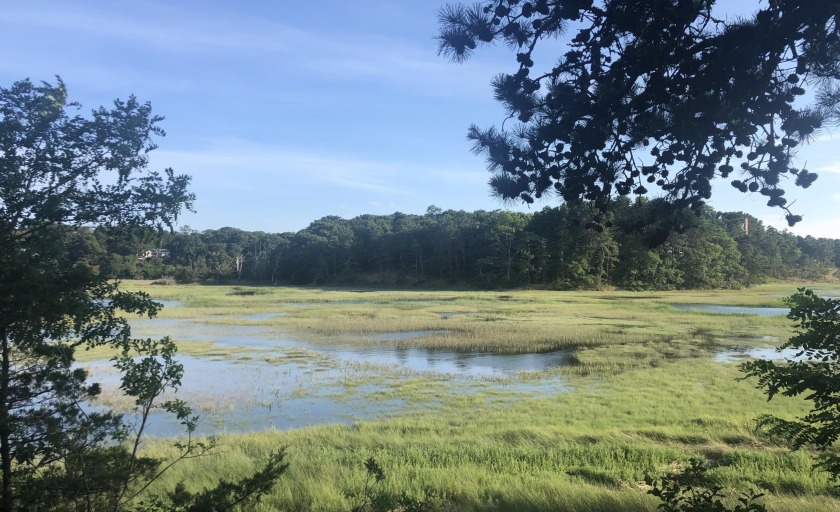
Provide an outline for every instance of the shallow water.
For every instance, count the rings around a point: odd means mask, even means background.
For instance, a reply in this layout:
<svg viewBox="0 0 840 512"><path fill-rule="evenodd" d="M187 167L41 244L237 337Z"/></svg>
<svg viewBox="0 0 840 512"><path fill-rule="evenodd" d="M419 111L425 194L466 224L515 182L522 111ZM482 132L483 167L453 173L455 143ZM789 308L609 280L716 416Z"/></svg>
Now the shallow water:
<svg viewBox="0 0 840 512"><path fill-rule="evenodd" d="M414 339L431 336L446 334L449 331L441 330L420 330L416 331L404 331L380 333L367 336L371 339L381 341L396 341Z"/></svg>
<svg viewBox="0 0 840 512"><path fill-rule="evenodd" d="M258 314L244 315L237 318L245 320L255 320L253 321L266 320L285 316L289 313L283 312L273 312L269 313L264 313Z"/></svg>
<svg viewBox="0 0 840 512"><path fill-rule="evenodd" d="M458 316L474 316L478 313L470 312L438 312L439 318L446 319L452 318Z"/></svg>
<svg viewBox="0 0 840 512"><path fill-rule="evenodd" d="M176 307L183 306L185 303L181 301L173 300L152 299L156 302L160 304L166 308L167 307Z"/></svg>
<svg viewBox="0 0 840 512"><path fill-rule="evenodd" d="M349 300L337 300L333 301L321 301L299 302L284 302L278 303L283 306L302 307L334 306L347 305L374 304L378 303L378 301Z"/></svg>
<svg viewBox="0 0 840 512"><path fill-rule="evenodd" d="M184 400L204 419L197 430L197 434L210 434L228 431L242 432L292 428L331 423L350 423L356 420L400 412L405 406L404 400L398 398L370 400L365 397L369 392L379 390L377 386L346 386L351 376L349 369L322 367L318 361L276 362L272 359L228 360L179 355L178 360L184 367L184 378L176 397ZM92 380L102 383L104 389L114 393L118 385L118 376L107 361L83 365L91 374ZM152 414L148 428L149 435L171 436L183 433L177 421L165 414L159 412ZM353 378L364 376L358 372L353 372ZM120 403L107 405L120 409Z"/></svg>
<svg viewBox="0 0 840 512"><path fill-rule="evenodd" d="M158 324L161 320L156 319L133 323L138 335L168 334L177 340L185 341L206 340L224 346L235 346L265 349L281 349L298 348L332 358L338 361L371 365L385 365L412 372L442 374L464 377L509 377L523 371L542 371L565 364L567 353L557 352L530 354L509 354L462 352L446 349L402 348L387 344L369 346L313 344L280 336L260 326L230 325L217 325L186 320L163 319L166 324ZM405 331L370 335L370 340L391 342L447 333L447 331Z"/></svg>
<svg viewBox="0 0 840 512"><path fill-rule="evenodd" d="M718 362L742 362L751 359L780 360L784 359L798 361L808 359L804 357L795 357L799 351L794 349L784 349L780 351L773 347L734 347L730 350L719 352L714 356L714 360Z"/></svg>
<svg viewBox="0 0 840 512"><path fill-rule="evenodd" d="M405 348L386 346L375 347L325 346L317 349L320 353L332 356L341 361L368 364L376 364L396 366L413 372L441 374L464 377L479 378L499 378L512 376L519 372L542 371L557 367L567 363L567 353L561 352L518 354L507 354L464 352L443 349Z"/></svg>
<svg viewBox="0 0 840 512"><path fill-rule="evenodd" d="M535 378L524 377L522 372L542 372L568 363L567 352L524 354L473 353L442 349L395 347L402 341L445 334L445 330L377 333L367 336L368 346L307 343L276 332L263 321L289 314L277 311L237 316L210 316L192 319L140 319L131 321L137 336L171 336L180 342L207 341L226 348L204 356L179 355L178 360L186 367L183 385L177 396L185 400L207 418L199 427L198 433L239 432L294 428L321 424L344 423L413 411L430 415L445 402L440 396L486 393L486 400L514 400L537 396L552 396L569 390L563 377L541 375ZM715 362L732 363L752 358L780 359L793 357L796 352L789 349L780 353L771 347L752 348L739 346L733 340L733 347L714 356ZM760 308L729 306L681 304L672 306L682 310L697 310L717 313L780 316L787 314L787 308ZM86 364L97 381L114 390L118 384L116 375L107 361ZM180 434L177 423L160 414L154 414L149 427L151 435L168 436ZM374 301L348 300L344 301L280 303L277 309L363 304ZM437 314L443 319L478 314L459 310L459 304L439 305ZM448 298L430 299L418 298L398 302L438 302L455 300ZM166 307L185 306L181 301L158 300ZM753 340L742 343L772 344L776 339ZM221 323L232 319L246 325L232 325ZM422 377L422 389L416 390L416 377ZM508 296L498 296L495 300L509 300Z"/></svg>
<svg viewBox="0 0 840 512"><path fill-rule="evenodd" d="M777 307L752 307L730 306L699 304L672 304L671 306L676 309L691 311L704 311L725 314L739 314L765 316L771 317L774 316L784 316L789 312L789 308Z"/></svg>
<svg viewBox="0 0 840 512"><path fill-rule="evenodd" d="M369 337L384 344L375 346L328 345L303 342L278 335L265 326L212 324L213 316L198 321L183 319L133 320L134 334L142 337L168 335L181 342L210 341L221 346L243 348L224 357L208 355L204 357L177 356L186 369L179 396L208 418L199 426L198 433L209 434L227 431L241 432L293 428L320 424L345 423L412 410L425 411L441 406L439 397L408 403L399 391L401 385L419 376L435 376L449 395L504 390L504 397L550 396L567 391L565 380L557 377L529 380L517 379L520 372L541 371L565 364L566 353L524 354L463 353L451 350L394 347L390 342L443 333L447 331L422 331L383 333ZM114 391L118 385L117 376L106 360L84 365L105 388ZM154 414L148 428L151 435L170 436L180 434L178 423L161 414ZM268 318L269 313L236 318L260 320Z"/></svg>

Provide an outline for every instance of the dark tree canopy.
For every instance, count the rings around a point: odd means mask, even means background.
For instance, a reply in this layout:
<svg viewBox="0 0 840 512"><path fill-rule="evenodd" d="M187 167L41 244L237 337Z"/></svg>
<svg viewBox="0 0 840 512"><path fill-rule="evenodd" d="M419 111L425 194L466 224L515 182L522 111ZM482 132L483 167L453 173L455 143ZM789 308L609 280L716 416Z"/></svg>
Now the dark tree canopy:
<svg viewBox="0 0 840 512"><path fill-rule="evenodd" d="M92 510L107 496L118 504L126 496L128 486L140 476L150 477L160 462L126 451L120 443L128 437L121 416L107 411L87 411L80 405L99 395L100 386L86 382L86 372L73 364L75 349L107 345L127 353L135 346L127 321L119 312L153 315L161 308L144 294L125 292L94 267L76 259L78 236L90 227L118 225L128 228L172 224L183 207L190 207L194 196L186 190L190 177L147 169L148 152L155 148L153 137L162 134L150 106L132 98L93 111L87 118L76 113L80 106L69 102L64 83L36 85L27 80L0 89L0 325L0 507L1 511L62 509L57 504L86 504L73 510ZM180 382L180 365L168 375L134 372L124 383L138 382L149 385L131 396L148 411L164 387ZM148 361L157 361L166 355L147 350Z"/></svg>
<svg viewBox="0 0 840 512"><path fill-rule="evenodd" d="M755 11L740 18L727 13L713 0L491 0L473 6L451 5L440 10L439 52L457 62L469 58L479 46L502 40L516 53L517 70L511 74L501 74L492 81L496 99L504 105L514 126L484 129L472 125L468 136L477 152L486 155L493 176L489 182L495 194L505 199L520 199L528 202L554 191L565 201L592 200L602 205L615 195L646 194L661 190L673 206L698 209L712 194L712 179L729 178L736 189L766 195L768 205L785 209L791 226L802 219L789 211L784 188L791 182L806 189L818 176L795 164L795 150L827 122L836 121L840 99L840 49L840 0L772 0L755 2ZM554 37L568 41L554 65L540 70L535 53Z"/></svg>
<svg viewBox="0 0 840 512"><path fill-rule="evenodd" d="M156 148L153 138L165 134L158 124L164 118L152 114L151 105L131 97L127 100L116 100L111 110L103 107L93 110L88 118L72 113L81 107L69 101L65 84L59 79L56 85L46 83L36 85L27 80L18 82L7 88L0 88L0 236L20 239L32 236L34 232L56 224L73 225L172 225L183 207L191 208L194 196L186 190L190 177L175 174L171 168L161 172L147 168L149 152Z"/></svg>
<svg viewBox="0 0 840 512"><path fill-rule="evenodd" d="M827 471L835 480L840 478L840 453L835 449L840 435L840 300L819 297L812 290L801 288L799 292L785 300L791 309L787 317L795 322L796 332L789 340L780 346L779 350L787 349L795 351L795 357L786 359L782 364L767 360L757 360L745 363L741 367L748 377L758 377L758 387L766 390L769 400L777 396L801 396L811 403L811 410L804 416L795 420L790 420L767 415L759 418L759 426L770 434L789 443L793 449L811 447L820 452L818 466Z"/></svg>
<svg viewBox="0 0 840 512"><path fill-rule="evenodd" d="M194 494L180 487L147 503L137 501L155 480L180 460L202 456L215 446L215 441L194 438L197 418L181 399L163 400L164 392L178 390L184 369L174 358L176 344L168 337L158 340L133 338L125 313L154 316L162 306L141 292L124 291L95 260L102 255L92 229L108 229L119 243L164 226L171 227L184 207L190 210L195 196L187 188L191 178L168 169L161 172L148 167L148 153L156 148L154 140L163 134L149 104L131 97L81 116L77 104L69 102L65 85L59 81L37 85L26 79L0 89L0 510L79 511L226 510L259 499L286 469L282 451L271 455L263 469L237 482L221 481L216 487ZM107 346L118 353L112 360L120 375L120 390L133 406L134 421L92 402L102 391L100 384L87 382L87 371L75 364L75 350ZM183 427L188 439L173 444L178 454L170 460L147 457L139 450L151 411L166 411Z"/></svg>

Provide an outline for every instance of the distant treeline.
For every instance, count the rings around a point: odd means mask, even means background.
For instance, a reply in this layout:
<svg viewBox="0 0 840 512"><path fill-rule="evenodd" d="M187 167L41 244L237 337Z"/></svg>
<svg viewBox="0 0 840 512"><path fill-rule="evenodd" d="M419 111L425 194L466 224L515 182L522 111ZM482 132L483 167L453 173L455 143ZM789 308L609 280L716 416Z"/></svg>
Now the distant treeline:
<svg viewBox="0 0 840 512"><path fill-rule="evenodd" d="M532 214L503 211L444 211L431 206L425 215L363 215L349 220L331 216L319 219L297 233L251 232L229 227L199 232L185 227L179 232L126 233L114 228L83 231L74 235L70 245L79 264L93 265L113 277L155 279L170 277L179 282L237 282L257 284L322 284L512 286L534 286L567 289L617 287L627 289L736 288L775 279L826 280L840 267L840 240L797 236L765 226L758 219L740 212L719 213L708 207L699 214L671 211L658 201L630 201L620 198L604 214L588 204L547 208ZM145 259L139 258L142 250L166 249Z"/></svg>

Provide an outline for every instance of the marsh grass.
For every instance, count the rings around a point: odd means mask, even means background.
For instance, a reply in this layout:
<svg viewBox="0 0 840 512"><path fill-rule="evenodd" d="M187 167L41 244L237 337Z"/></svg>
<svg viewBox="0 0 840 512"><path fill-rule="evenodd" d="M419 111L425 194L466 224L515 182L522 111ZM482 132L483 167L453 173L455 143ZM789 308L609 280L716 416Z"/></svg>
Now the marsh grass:
<svg viewBox="0 0 840 512"><path fill-rule="evenodd" d="M656 510L656 503L645 495L642 482L645 472L666 472L682 465L692 456L703 456L719 464L710 474L716 483L727 488L759 488L767 491L770 510L825 511L838 509L837 491L825 475L811 470L811 454L806 451L792 452L761 439L753 432L753 418L761 411L789 417L804 412L802 401L765 402L764 396L747 382L737 382L738 370L730 365L677 361L655 368L634 369L598 379L575 377L575 392L539 398L493 400L496 388L464 395L446 392L446 382L429 379L409 380L398 394L433 394L443 405L428 414L414 414L348 426L327 426L282 432L273 431L225 437L223 451L214 457L188 462L166 477L163 487L181 480L194 487L222 477L242 476L259 461L259 456L279 446L289 447L291 469L260 510L348 510L352 504L344 494L362 481L360 462L373 455L386 471L385 491L397 495L404 491L417 498L450 501L456 510ZM165 441L159 439L148 446L149 454L166 455Z"/></svg>
<svg viewBox="0 0 840 512"><path fill-rule="evenodd" d="M200 357L228 357L230 353L217 345L213 340L192 340L178 343L178 350L179 354ZM100 346L88 349L82 348L76 350L75 355L76 361L83 363L92 361L105 360L113 358L122 352L107 346ZM237 351L240 353L254 351L246 347Z"/></svg>
<svg viewBox="0 0 840 512"><path fill-rule="evenodd" d="M637 293L619 292L553 292L549 291L469 292L398 290L385 291L265 287L151 286L146 282L128 282L126 287L145 290L157 299L181 301L181 306L164 308L158 317L165 319L181 319L211 327L259 327L268 337L294 339L316 344L406 348L417 347L458 351L511 354L559 351L569 352L567 373L582 375L619 372L634 368L654 367L671 359L706 357L735 346L762 346L787 340L791 323L785 318L679 310L672 304L704 304L781 307L783 296L796 290L796 284L764 285L747 290ZM223 356L241 350L233 347L216 347L191 341L182 344L184 354ZM166 324L150 332L167 333ZM279 314L271 317L255 319L258 314ZM84 358L96 358L100 354L95 351ZM450 311L458 315L441 316Z"/></svg>
<svg viewBox="0 0 840 512"><path fill-rule="evenodd" d="M335 425L225 436L218 454L179 465L158 484L167 489L182 481L190 488L206 487L220 478L239 478L256 469L261 457L280 446L287 446L291 467L268 498L254 510L349 510L353 505L346 492L358 489L364 478L361 462L373 455L388 474L382 489L395 496L403 493L435 503L450 503L450 510L601 511L654 511L659 502L644 493L643 474L672 471L698 455L718 464L710 473L716 483L727 488L766 490L768 509L775 511L828 511L840 509L839 493L825 474L811 469L813 452L792 452L755 433L755 417L768 413L790 418L803 414L807 405L797 398L768 401L752 382L742 381L736 363L715 363L710 356L727 347L774 345L790 336L790 322L783 317L765 317L676 310L670 304L704 304L781 307L781 296L794 292L797 285L776 284L736 291L636 293L519 291L507 292L393 291L324 290L301 288L261 288L259 293L230 295L231 287L172 286L150 287L144 283L127 283L160 299L184 301L185 305L162 310L161 318L181 318L212 325L256 325L272 334L319 344L382 345L509 353L564 350L572 364L547 371L472 382L368 364L351 365L334 397L361 392L371 402L398 399L417 406L406 414L345 426ZM287 361L311 362L319 357L302 349L278 355L250 353L246 357L276 357L277 365ZM150 440L145 450L152 456L171 456L170 440ZM377 340L378 334L422 331L433 334L402 340ZM211 347L200 343L193 350L236 352L236 347ZM285 315L259 320L241 319L246 315L280 312ZM308 381L291 392L304 396L315 392ZM512 383L539 384L540 391L527 392Z"/></svg>

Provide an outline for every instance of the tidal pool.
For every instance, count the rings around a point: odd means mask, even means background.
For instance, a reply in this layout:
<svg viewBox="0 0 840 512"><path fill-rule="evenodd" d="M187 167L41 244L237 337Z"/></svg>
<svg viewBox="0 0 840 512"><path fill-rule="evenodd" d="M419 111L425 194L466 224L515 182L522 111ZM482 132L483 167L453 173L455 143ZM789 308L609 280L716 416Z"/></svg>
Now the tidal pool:
<svg viewBox="0 0 840 512"><path fill-rule="evenodd" d="M169 300L153 299L155 303L156 302L160 304L165 307L176 307L183 306L185 302L174 300Z"/></svg>
<svg viewBox="0 0 840 512"><path fill-rule="evenodd" d="M315 344L279 336L260 326L226 325L217 325L186 320L165 319L166 324L158 324L159 319L134 322L136 334L144 336L157 335L168 335L180 341L211 341L222 346L267 349L281 349L298 348L343 362L390 366L412 372L442 374L460 377L480 378L484 377L501 378L515 376L519 371L544 371L566 363L567 353L561 351L545 353L507 354L472 352L462 352L445 349L403 348L389 344L363 346ZM391 342L445 333L447 331L406 331L375 334L368 337L374 341Z"/></svg>
<svg viewBox="0 0 840 512"><path fill-rule="evenodd" d="M228 431L243 432L273 429L287 429L327 423L351 423L356 420L395 413L404 409L405 401L399 398L368 400L368 393L379 390L378 386L354 386L355 379L367 376L362 372L346 368L322 367L318 360L282 362L283 357L243 359L199 358L180 354L177 359L184 367L184 376L176 397L184 400L202 417L197 430L197 434L211 434ZM92 380L101 383L104 390L102 404L119 411L130 411L130 405L118 392L119 376L108 361L96 361L82 366L90 372ZM168 436L183 434L183 429L173 417L156 411L150 418L148 429L149 435Z"/></svg>
<svg viewBox="0 0 840 512"><path fill-rule="evenodd" d="M284 312L272 312L270 313L265 313L246 315L241 316L238 318L245 320L251 320L258 321L281 317L288 314Z"/></svg>
<svg viewBox="0 0 840 512"><path fill-rule="evenodd" d="M736 314L751 315L766 316L770 317L775 316L784 316L789 312L789 308L777 307L753 307L731 306L700 304L672 304L671 306L679 310L696 311L704 311L725 314Z"/></svg>
<svg viewBox="0 0 840 512"><path fill-rule="evenodd" d="M316 349L322 354L332 356L341 361L368 364L390 365L414 372L476 378L501 378L514 376L520 372L544 371L567 363L568 354L564 352L513 354L506 354L471 352L461 352L443 349L411 348L404 348L389 346L367 347L343 346L323 346Z"/></svg>
<svg viewBox="0 0 840 512"><path fill-rule="evenodd" d="M221 350L197 357L184 354L177 357L186 370L178 395L206 418L199 426L198 433L209 434L227 431L241 432L291 428L330 423L351 423L357 420L390 415L411 410L427 413L442 405L441 397L490 392L494 399L513 400L530 396L550 396L567 391L565 380L559 377L520 379L520 372L543 371L566 363L566 353L520 354L468 353L440 349L400 348L386 342L437 334L446 331L424 331L384 333L369 337L383 345L364 346L314 344L279 336L266 326L213 324L213 316L199 320L181 319L144 319L133 321L134 334L143 337L168 335L179 342L210 341ZM101 382L104 390L102 405L119 410L128 410L130 405L118 393L118 375L107 360L84 364L94 381ZM151 435L169 436L181 434L178 423L162 414L152 414L148 430ZM405 391L403 386L418 378L431 380L418 391ZM266 319L261 315L248 315L247 319Z"/></svg>
<svg viewBox="0 0 840 512"><path fill-rule="evenodd" d="M800 351L793 349L784 349L780 351L773 347L734 347L730 350L719 352L714 356L714 360L718 362L742 362L749 359L755 359L778 360L787 359L797 361L806 360L806 357L795 357Z"/></svg>

